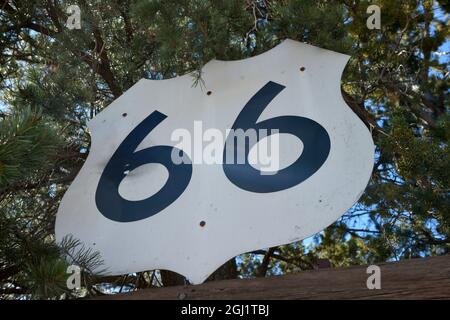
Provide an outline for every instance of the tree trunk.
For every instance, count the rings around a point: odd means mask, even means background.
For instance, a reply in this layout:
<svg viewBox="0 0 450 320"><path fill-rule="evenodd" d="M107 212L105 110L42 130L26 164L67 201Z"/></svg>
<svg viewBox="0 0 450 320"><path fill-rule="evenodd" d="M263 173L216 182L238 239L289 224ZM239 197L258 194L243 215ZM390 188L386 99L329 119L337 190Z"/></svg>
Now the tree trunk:
<svg viewBox="0 0 450 320"><path fill-rule="evenodd" d="M214 272L206 281L215 281L219 280L236 279L238 275L237 267L235 259L235 257L227 262Z"/></svg>
<svg viewBox="0 0 450 320"><path fill-rule="evenodd" d="M171 271L165 270L160 270L161 280L164 287L171 286L184 285L185 283L185 278L181 275L177 273Z"/></svg>

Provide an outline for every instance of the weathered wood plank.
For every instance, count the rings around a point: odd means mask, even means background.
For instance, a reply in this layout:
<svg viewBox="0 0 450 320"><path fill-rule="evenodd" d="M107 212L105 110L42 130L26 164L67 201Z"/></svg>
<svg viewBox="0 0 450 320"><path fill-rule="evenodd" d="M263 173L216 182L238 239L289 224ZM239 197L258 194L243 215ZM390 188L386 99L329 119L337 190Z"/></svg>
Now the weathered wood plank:
<svg viewBox="0 0 450 320"><path fill-rule="evenodd" d="M140 299L450 299L450 255L410 260L399 262L377 264L381 269L381 290L369 290L366 286L366 281L369 276L366 271L367 266L357 266L345 268L329 269L320 269L316 271L307 271L296 274L282 276L244 280L233 280L210 282L194 286L186 286L146 289L130 293L99 297L99 299L115 299L119 300Z"/></svg>

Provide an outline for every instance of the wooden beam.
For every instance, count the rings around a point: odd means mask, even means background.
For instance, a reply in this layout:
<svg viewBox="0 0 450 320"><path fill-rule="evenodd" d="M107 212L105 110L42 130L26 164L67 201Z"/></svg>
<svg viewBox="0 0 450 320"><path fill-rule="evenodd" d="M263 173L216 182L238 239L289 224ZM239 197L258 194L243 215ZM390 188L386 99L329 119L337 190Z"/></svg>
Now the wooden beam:
<svg viewBox="0 0 450 320"><path fill-rule="evenodd" d="M445 256L413 259L399 262L377 264L381 269L381 289L367 289L366 282L369 275L366 271L368 266L359 266L331 269L322 269L281 276L243 280L242 279L210 282L199 285L156 288L139 290L131 293L111 295L99 297L97 299L119 300L146 299L246 299L450 299L450 255Z"/></svg>

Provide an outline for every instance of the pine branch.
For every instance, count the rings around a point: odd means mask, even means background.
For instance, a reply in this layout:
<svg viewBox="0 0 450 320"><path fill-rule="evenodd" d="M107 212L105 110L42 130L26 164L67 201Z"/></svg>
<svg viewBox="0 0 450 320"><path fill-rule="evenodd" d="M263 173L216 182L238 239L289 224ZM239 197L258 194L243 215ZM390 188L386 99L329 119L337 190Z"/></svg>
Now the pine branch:
<svg viewBox="0 0 450 320"><path fill-rule="evenodd" d="M21 111L15 110L6 117L0 120L0 189L4 190L15 183L19 181L23 183L31 178L39 172L48 167L47 161L55 154L59 141L58 136L48 120L38 112L27 108Z"/></svg>
<svg viewBox="0 0 450 320"><path fill-rule="evenodd" d="M74 264L80 266L84 270L91 274L95 274L100 277L106 270L106 269L99 270L99 267L103 265L104 263L98 251L95 251L91 248L87 247L79 240L75 238L71 235L68 235L63 238L59 244L60 249L63 256L67 259L70 264Z"/></svg>

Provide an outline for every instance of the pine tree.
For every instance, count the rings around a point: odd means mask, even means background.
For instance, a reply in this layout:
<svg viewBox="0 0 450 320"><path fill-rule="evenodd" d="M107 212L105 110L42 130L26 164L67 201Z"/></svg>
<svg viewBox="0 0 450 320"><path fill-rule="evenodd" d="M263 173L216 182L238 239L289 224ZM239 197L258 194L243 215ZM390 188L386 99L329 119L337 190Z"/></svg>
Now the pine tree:
<svg viewBox="0 0 450 320"><path fill-rule="evenodd" d="M115 286L125 290L182 283L183 278L168 272L150 271L119 277L94 275L88 271L101 264L101 258L73 238L57 245L54 241L54 218L61 197L83 164L90 149L90 139L86 123L141 78L162 79L193 72L193 84L202 85L201 67L213 58L224 60L242 59L260 54L288 38L344 53L352 56L342 78L342 94L349 106L371 130L376 146L376 162L370 183L360 202L338 221L314 237L312 242L298 243L245 254L231 261L211 278L249 277L292 272L313 268L319 258L327 258L336 266L341 266L448 253L450 249L449 149L450 123L449 119L448 16L449 6L445 1L283 0L159 0L65 1L33 0L27 1L5 0L0 8L0 88L2 100L0 118L0 296L7 298L67 298L90 294L100 294ZM82 291L68 293L66 267L71 261L87 267ZM381 7L381 30L369 30L366 25L368 6L373 3ZM68 5L77 4L81 10L81 30L66 28Z"/></svg>

